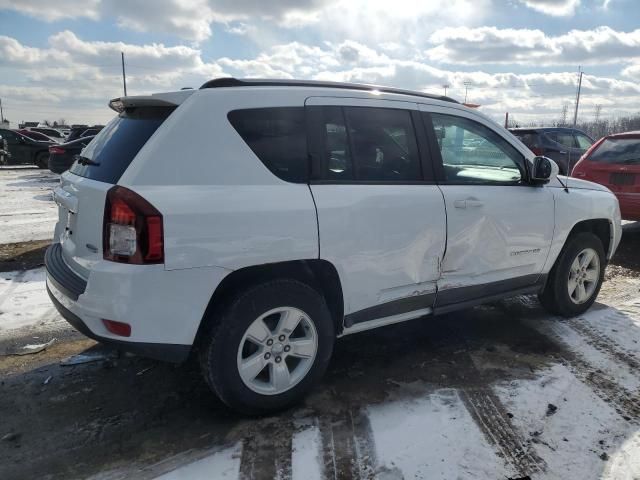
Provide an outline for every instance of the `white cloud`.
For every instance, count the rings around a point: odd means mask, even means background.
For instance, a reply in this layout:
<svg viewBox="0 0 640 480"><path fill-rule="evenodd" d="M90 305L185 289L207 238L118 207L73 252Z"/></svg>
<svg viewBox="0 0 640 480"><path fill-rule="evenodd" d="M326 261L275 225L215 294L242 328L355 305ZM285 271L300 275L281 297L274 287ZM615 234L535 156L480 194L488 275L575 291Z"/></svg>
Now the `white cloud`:
<svg viewBox="0 0 640 480"><path fill-rule="evenodd" d="M530 8L542 13L553 16L571 16L575 14L576 10L581 5L581 0L518 0L523 4Z"/></svg>
<svg viewBox="0 0 640 480"><path fill-rule="evenodd" d="M67 18L82 18L99 19L100 0L58 0L54 1L44 0L0 0L0 9L9 9L49 22L55 21Z"/></svg>
<svg viewBox="0 0 640 480"><path fill-rule="evenodd" d="M443 84L449 85L448 94L460 100L464 95L464 82L470 81L469 101L482 104L482 110L498 119L507 110L521 119L551 117L559 111L563 103L573 101L577 77L574 71L560 71L541 73L492 73L479 69L472 71L440 68L423 60L413 52L404 53L392 44L376 49L359 41L328 42L320 46L295 42L273 45L253 57L243 58L224 57L212 62L203 61L200 49L182 45L168 46L160 44L135 45L118 42L85 41L69 30L50 36L48 48L39 49L25 45L10 37L0 37L0 72L15 71L13 85L4 74L0 92L9 117L28 119L31 112L56 111L51 117L64 117L73 121L83 121L82 115L92 119L109 113L105 106L108 99L121 94L120 50L125 51L129 94L137 94L176 89L185 86L197 87L207 80L220 76L298 78L370 83L441 93ZM586 113L590 105L603 104L608 114L635 112L640 106L640 84L637 80L640 70L637 65L628 67L623 73L626 79L589 75L583 76L583 98ZM544 45L547 40L534 36L533 45Z"/></svg>
<svg viewBox="0 0 640 480"><path fill-rule="evenodd" d="M629 32L620 32L607 27L599 27L592 30L572 30L564 35L550 36L539 30L519 29L500 29L492 27L469 28L465 27L439 29L430 38L430 42L437 45L425 52L431 60L446 63L475 64L520 64L537 66L542 65L571 65L608 64L632 61L640 57L640 29Z"/></svg>

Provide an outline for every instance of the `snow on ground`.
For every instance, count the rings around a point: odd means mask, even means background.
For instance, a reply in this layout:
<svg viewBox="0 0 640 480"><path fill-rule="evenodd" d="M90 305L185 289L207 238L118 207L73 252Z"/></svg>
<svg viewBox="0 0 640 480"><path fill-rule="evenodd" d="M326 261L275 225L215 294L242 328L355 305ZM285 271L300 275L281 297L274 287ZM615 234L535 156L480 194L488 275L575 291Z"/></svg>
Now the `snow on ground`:
<svg viewBox="0 0 640 480"><path fill-rule="evenodd" d="M158 480L179 480L187 478L208 479L228 479L230 480L238 478L240 467L240 462L241 444L238 444L233 447L218 451L208 456L158 477Z"/></svg>
<svg viewBox="0 0 640 480"><path fill-rule="evenodd" d="M402 478L443 480L456 479L496 479L513 477L517 473L507 467L488 444L455 389L442 389L424 397L403 401L395 401L369 408L369 417L376 447L376 454L379 472L384 473L390 478Z"/></svg>
<svg viewBox="0 0 640 480"><path fill-rule="evenodd" d="M633 430L625 420L607 403L596 395L564 366L555 364L532 381L516 381L509 384L496 386L495 391L513 416L512 422L522 431L527 433L534 443L537 452L546 462L548 473L538 478L587 479L599 479L616 480L623 477L603 476L602 472L606 464L600 456L616 449ZM549 403L558 408L549 415ZM637 478L638 472L634 469L635 474L631 478ZM623 471L623 465L618 465L619 471Z"/></svg>
<svg viewBox="0 0 640 480"><path fill-rule="evenodd" d="M0 273L0 338L5 337L20 329L65 323L53 306L46 292L45 285L45 274L44 267L32 270Z"/></svg>
<svg viewBox="0 0 640 480"><path fill-rule="evenodd" d="M59 176L47 170L24 168L0 168L0 231L0 244L23 242L33 240L42 240L51 238L57 217L57 208L50 194L59 181Z"/></svg>

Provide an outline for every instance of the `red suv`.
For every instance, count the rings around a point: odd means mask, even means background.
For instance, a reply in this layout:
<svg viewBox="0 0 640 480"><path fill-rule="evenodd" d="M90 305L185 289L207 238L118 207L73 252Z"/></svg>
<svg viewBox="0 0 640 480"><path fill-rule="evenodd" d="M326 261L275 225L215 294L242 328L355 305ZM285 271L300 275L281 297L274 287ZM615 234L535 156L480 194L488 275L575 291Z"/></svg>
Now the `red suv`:
<svg viewBox="0 0 640 480"><path fill-rule="evenodd" d="M615 134L603 137L592 146L581 158L572 171L571 176L578 178L585 179L605 186L612 190L619 200L622 218L628 220L640 220L640 131Z"/></svg>

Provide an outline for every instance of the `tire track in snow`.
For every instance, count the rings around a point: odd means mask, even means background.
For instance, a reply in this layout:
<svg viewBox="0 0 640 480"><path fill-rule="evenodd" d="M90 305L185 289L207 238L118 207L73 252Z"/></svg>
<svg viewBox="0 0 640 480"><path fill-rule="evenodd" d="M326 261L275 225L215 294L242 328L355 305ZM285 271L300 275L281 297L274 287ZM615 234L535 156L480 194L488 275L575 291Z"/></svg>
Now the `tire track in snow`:
<svg viewBox="0 0 640 480"><path fill-rule="evenodd" d="M613 340L586 323L580 321L580 318L571 318L566 320L566 323L579 334L590 344L597 349L609 355L614 358L619 362L627 365L632 370L640 372L640 361L632 354L626 351L622 348Z"/></svg>
<svg viewBox="0 0 640 480"><path fill-rule="evenodd" d="M448 342L448 338L460 338L466 346L465 352L457 357L463 371L473 372L473 385L469 386L465 385L460 386L460 397L470 414L485 437L507 464L511 467L523 478L546 471L546 462L536 454L532 445L511 422L507 410L493 390L487 386L490 382L481 370L477 368L469 352L470 348L464 333L455 327L449 326L443 338L438 339L437 343Z"/></svg>
<svg viewBox="0 0 640 480"><path fill-rule="evenodd" d="M371 479L375 477L376 459L374 439L368 417L363 411L345 410L337 414L320 417L319 421L322 443L322 454L324 466L324 478L335 480L360 480Z"/></svg>
<svg viewBox="0 0 640 480"><path fill-rule="evenodd" d="M530 445L522 437L511 423L504 407L497 396L489 388L470 388L461 390L460 396L468 410L487 439L498 451L505 461L515 468L519 475L525 477L545 471L546 465L544 461L536 455Z"/></svg>
<svg viewBox="0 0 640 480"><path fill-rule="evenodd" d="M553 323L560 320L552 319L547 322L551 324L551 328L542 328L539 323L539 319L532 319L526 321L538 332L545 335L564 347L559 355L559 359L571 372L576 378L588 386L596 395L609 404L626 420L640 425L640 395L632 392L623 386L610 375L595 366L584 356L569 344L558 331L558 327L554 328ZM588 343L596 340L587 336L582 338ZM579 330L575 328L576 333L581 334ZM594 344L590 345L597 348Z"/></svg>
<svg viewBox="0 0 640 480"><path fill-rule="evenodd" d="M239 473L239 480L290 480L292 475L292 442L294 427L291 422L269 421L253 434L244 438L242 445L242 450Z"/></svg>

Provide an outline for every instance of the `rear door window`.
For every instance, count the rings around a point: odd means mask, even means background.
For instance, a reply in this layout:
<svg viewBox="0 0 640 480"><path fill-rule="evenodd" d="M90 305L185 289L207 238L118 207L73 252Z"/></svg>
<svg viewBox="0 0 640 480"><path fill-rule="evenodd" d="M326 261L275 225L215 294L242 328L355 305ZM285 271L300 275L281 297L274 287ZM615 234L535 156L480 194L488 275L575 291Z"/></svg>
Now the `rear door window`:
<svg viewBox="0 0 640 480"><path fill-rule="evenodd" d="M298 183L308 182L308 157L304 107L277 107L272 108L245 109L232 111L228 114L228 119L234 128L254 153L273 174L286 181Z"/></svg>
<svg viewBox="0 0 640 480"><path fill-rule="evenodd" d="M120 178L140 150L157 129L172 112L175 107L155 107L151 108L139 108L123 112L105 126L85 149L81 157L90 161L81 163L77 161L71 166L70 172L83 177L102 182L116 184Z"/></svg>
<svg viewBox="0 0 640 480"><path fill-rule="evenodd" d="M589 160L594 162L612 164L640 164L640 139L618 138L609 138L604 140L590 156Z"/></svg>
<svg viewBox="0 0 640 480"><path fill-rule="evenodd" d="M589 149L592 146L593 142L590 138L585 135L579 134L575 134L576 141L580 149L585 150Z"/></svg>

